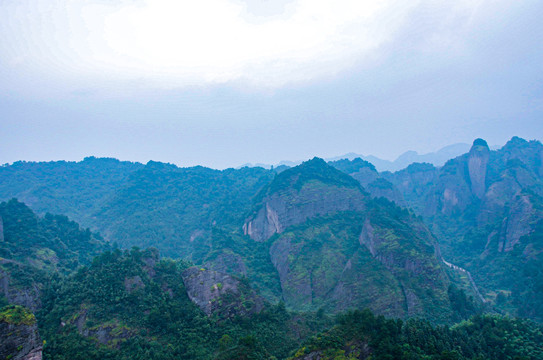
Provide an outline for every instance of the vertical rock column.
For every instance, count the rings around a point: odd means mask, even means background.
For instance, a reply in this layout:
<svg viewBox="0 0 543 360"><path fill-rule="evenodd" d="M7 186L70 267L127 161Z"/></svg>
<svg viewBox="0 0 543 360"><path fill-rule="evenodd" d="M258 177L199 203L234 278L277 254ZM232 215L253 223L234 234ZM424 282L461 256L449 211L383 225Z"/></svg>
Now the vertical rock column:
<svg viewBox="0 0 543 360"><path fill-rule="evenodd" d="M472 194L481 200L484 196L486 191L486 175L489 158L489 148L485 140L481 139L476 139L469 153L468 162L468 167Z"/></svg>

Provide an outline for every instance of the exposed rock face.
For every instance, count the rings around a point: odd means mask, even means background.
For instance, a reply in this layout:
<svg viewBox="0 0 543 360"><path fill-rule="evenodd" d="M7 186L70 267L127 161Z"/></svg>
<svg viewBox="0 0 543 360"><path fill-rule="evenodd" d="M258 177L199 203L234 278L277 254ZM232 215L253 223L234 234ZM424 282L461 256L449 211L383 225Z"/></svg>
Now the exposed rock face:
<svg viewBox="0 0 543 360"><path fill-rule="evenodd" d="M534 210L532 205L528 196L519 196L513 204L508 216L503 221L502 234L503 234L500 240L498 251L501 252L507 252L513 250L514 246L518 243L521 237L528 234L532 231L532 226L534 215Z"/></svg>
<svg viewBox="0 0 543 360"><path fill-rule="evenodd" d="M120 348L121 343L134 336L135 335L135 331L121 324L117 321L109 322L107 324L91 327L87 326L87 309L82 309L72 321L81 336L94 338L100 344L115 348Z"/></svg>
<svg viewBox="0 0 543 360"><path fill-rule="evenodd" d="M0 216L0 241L3 242L4 240L4 236L3 221L2 216Z"/></svg>
<svg viewBox="0 0 543 360"><path fill-rule="evenodd" d="M292 235L288 234L274 242L270 249L270 255L272 262L278 273L281 281L283 297L286 301L287 305L292 306L296 304L311 304L313 300L313 281L311 272L307 272L305 277L296 271L291 271L289 258L297 257L302 249L302 243L292 244Z"/></svg>
<svg viewBox="0 0 543 360"><path fill-rule="evenodd" d="M418 231L419 236L426 237L420 245L416 246L412 246L415 244L405 244L403 249L398 246L401 239L398 239L397 245L391 246L390 237L390 232L379 227L372 226L370 219L366 219L360 235L360 244L366 246L374 258L384 265L393 274L398 278L405 300L405 304L407 311L407 316L411 317L424 314L424 305L421 300L426 295L414 288L413 279L419 279L426 283L440 279L435 284L440 287L446 285L446 277L441 269L439 270L439 259L432 255L439 254L439 250L431 247L435 246L434 241L428 232ZM406 250L411 252L416 251L413 255L407 255ZM407 278L401 274L410 274Z"/></svg>
<svg viewBox="0 0 543 360"><path fill-rule="evenodd" d="M363 226L359 239L361 245L365 245L373 256L375 257L376 255L376 248L379 244L375 242L380 240L374 238L374 230L369 219L366 219Z"/></svg>
<svg viewBox="0 0 543 360"><path fill-rule="evenodd" d="M296 167L285 171L278 175L265 191L260 202L256 208L253 215L246 221L243 227L244 234L249 235L253 240L261 242L266 240L276 233L282 233L287 227L305 222L309 218L320 216L342 211L360 211L364 209L365 196L357 181L338 170L328 165L321 159L316 158Z"/></svg>
<svg viewBox="0 0 543 360"><path fill-rule="evenodd" d="M411 217L404 211L403 215L396 215L393 226L386 210L369 204L365 213L343 213L311 220L299 226L291 228L273 239L270 249L270 258L279 276L283 299L288 307L297 310L315 310L322 307L333 312L366 307L379 314L395 317L427 316L442 322L446 317L446 313L434 314L431 309L446 309L449 305L447 296L448 278L440 264L433 246L434 239L424 225ZM402 211L390 203L391 208Z"/></svg>
<svg viewBox="0 0 543 360"><path fill-rule="evenodd" d="M490 152L486 141L476 138L468 156L468 166L472 192L477 198L482 199L485 193L486 187L485 183L486 179L486 175Z"/></svg>
<svg viewBox="0 0 543 360"><path fill-rule="evenodd" d="M182 275L183 279L189 298L197 305L208 315L216 313L221 317L231 317L237 315L242 315L260 312L264 305L263 299L247 286L230 275L211 270L207 270L196 267L192 267L185 270Z"/></svg>
<svg viewBox="0 0 543 360"><path fill-rule="evenodd" d="M42 342L38 333L37 325L13 325L4 323L0 323L0 359L21 360L42 360Z"/></svg>
<svg viewBox="0 0 543 360"><path fill-rule="evenodd" d="M395 188L399 191L405 204L417 211L420 214L425 216L434 214L438 206L438 197L435 192L431 193L428 192L428 187L436 181L438 174L438 169L431 164L423 163L410 164L406 169L393 173L386 173L382 174L383 177L394 184Z"/></svg>
<svg viewBox="0 0 543 360"><path fill-rule="evenodd" d="M357 188L348 188L328 186L324 189L317 183L315 187L309 184L297 192L293 191L287 194L274 194L265 200L264 206L257 212L256 216L246 222L243 229L245 234L250 236L253 240L261 242L266 240L276 233L281 233L289 226L302 223L309 218L321 215L326 215L334 212L362 210L364 206L362 193Z"/></svg>
<svg viewBox="0 0 543 360"><path fill-rule="evenodd" d="M28 287L17 287L10 285L11 281L9 273L0 269L0 293L6 298L9 303L23 306L29 309L33 312L40 308L41 304L40 295L40 291L38 287L35 283ZM8 262L16 263L9 260L1 259L0 264Z"/></svg>
<svg viewBox="0 0 543 360"><path fill-rule="evenodd" d="M440 223L451 222L451 215L461 220L468 209L477 219L477 225L481 227L501 219L504 215L504 207L508 206L522 189L530 189L542 196L543 189L540 173L543 147L539 142L530 142L514 137L500 150L490 152L485 140L476 139L469 153L450 160L441 168L432 170L430 165L414 164L406 169L393 174L384 174L385 178L393 183L400 191L410 207L418 213L443 227Z"/></svg>
<svg viewBox="0 0 543 360"><path fill-rule="evenodd" d="M538 141L528 141L514 137L499 150L489 151L487 143L480 139L475 140L469 153L450 160L441 168L435 170L435 176L424 178L425 170L420 166L415 173L407 174L403 171L384 176L400 190L411 208L421 215L440 240L441 249L446 259L468 270L488 301L496 291L511 291L512 298L524 296L535 288L527 283L521 271L503 272L503 268L522 269L526 266L536 266L528 261L539 261L540 247L537 235L543 220L543 179L542 175L543 161L543 145ZM537 315L538 311L533 310L529 316Z"/></svg>
<svg viewBox="0 0 543 360"><path fill-rule="evenodd" d="M38 333L38 329L34 319L33 323L11 323L7 321L0 320L0 359L21 360L42 360L42 341Z"/></svg>

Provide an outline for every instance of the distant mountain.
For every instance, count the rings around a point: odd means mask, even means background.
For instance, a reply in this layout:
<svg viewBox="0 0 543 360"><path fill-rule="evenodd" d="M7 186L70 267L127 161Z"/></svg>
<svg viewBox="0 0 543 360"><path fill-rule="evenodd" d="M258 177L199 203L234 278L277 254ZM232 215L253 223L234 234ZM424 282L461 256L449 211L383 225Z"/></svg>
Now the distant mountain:
<svg viewBox="0 0 543 360"><path fill-rule="evenodd" d="M419 154L415 151L408 151L402 154L394 161L386 160L380 158L372 155L364 155L351 153L324 159L328 162L333 162L345 159L352 160L359 158L369 162L374 166L377 171L397 171L403 169L413 163L430 163L437 167L444 165L446 161L469 151L471 145L463 143L459 143L447 146L435 152L423 154ZM301 164L303 160L295 161L290 161L286 160L278 163L275 167L293 167ZM262 167L268 169L274 168L274 165L260 163L254 164L248 163L239 167Z"/></svg>
<svg viewBox="0 0 543 360"><path fill-rule="evenodd" d="M222 171L202 167L180 168L174 165L150 161L146 165L109 159L86 158L83 162L54 162L34 163L20 162L0 167L0 200L18 198L40 214L47 212L61 213L101 234L111 241L127 247L134 245L144 247L155 246L166 255L178 257L196 257L196 261L201 260L195 247L202 253L208 250L210 230L214 226L242 222L245 212L249 210L252 198L276 173L260 168L229 169Z"/></svg>
<svg viewBox="0 0 543 360"><path fill-rule="evenodd" d="M360 158L373 164L378 171L397 171L405 168L412 163L429 163L438 167L443 165L448 160L469 151L469 144L461 143L450 145L435 152L423 154L419 154L415 151L408 151L402 154L394 161L384 160L372 155L367 156L351 153L327 159L327 161L334 161L344 159L352 160L356 158Z"/></svg>
<svg viewBox="0 0 543 360"><path fill-rule="evenodd" d="M66 215L87 227L92 227L94 214L116 189L124 183L132 172L144 167L144 164L121 161L110 158L102 158L88 157L80 162L57 161L53 162L27 162L21 161L8 165L0 166L0 201L6 201L12 198L16 198L28 205L35 211L40 214L50 213Z"/></svg>
<svg viewBox="0 0 543 360"><path fill-rule="evenodd" d="M356 158L352 160L344 159L332 161L329 161L328 164L349 175L359 182L368 193L373 197L384 197L391 201L392 201L401 206L406 206L403 196L395 186L381 175L376 169L374 165L367 161L360 158Z"/></svg>

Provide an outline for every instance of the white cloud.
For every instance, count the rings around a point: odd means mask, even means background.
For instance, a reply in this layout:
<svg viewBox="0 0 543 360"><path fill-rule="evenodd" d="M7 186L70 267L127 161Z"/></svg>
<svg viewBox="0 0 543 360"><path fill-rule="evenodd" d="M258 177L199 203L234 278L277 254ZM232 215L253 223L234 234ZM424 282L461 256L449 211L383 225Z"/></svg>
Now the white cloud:
<svg viewBox="0 0 543 360"><path fill-rule="evenodd" d="M240 81L258 86L275 87L294 82L305 81L334 75L373 55L381 47L394 39L417 7L431 2L427 0L302 0L282 1L283 13L268 17L251 15L241 0L132 0L104 1L94 0L80 1L58 0L9 0L0 6L0 52L0 62L16 70L49 71L51 76L75 79L111 80L146 79L160 86L181 86L189 84L216 83ZM468 12L480 5L475 2L446 0L440 3L438 16ZM445 31L435 35L433 39L439 39Z"/></svg>

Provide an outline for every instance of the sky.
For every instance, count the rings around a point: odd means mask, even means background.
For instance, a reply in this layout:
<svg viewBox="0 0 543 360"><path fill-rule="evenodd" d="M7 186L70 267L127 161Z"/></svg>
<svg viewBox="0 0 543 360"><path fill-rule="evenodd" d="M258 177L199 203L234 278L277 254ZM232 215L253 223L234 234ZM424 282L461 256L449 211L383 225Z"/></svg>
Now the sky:
<svg viewBox="0 0 543 360"><path fill-rule="evenodd" d="M220 169L250 163L276 164L283 160L301 160L318 156L326 158L352 152L392 160L409 149L425 154L455 143L470 143L479 136L492 145L502 145L513 136L543 140L543 2L511 0L332 0L0 0L0 164L18 161L80 160L87 156L109 157L142 162L153 160L185 166L202 165Z"/></svg>

